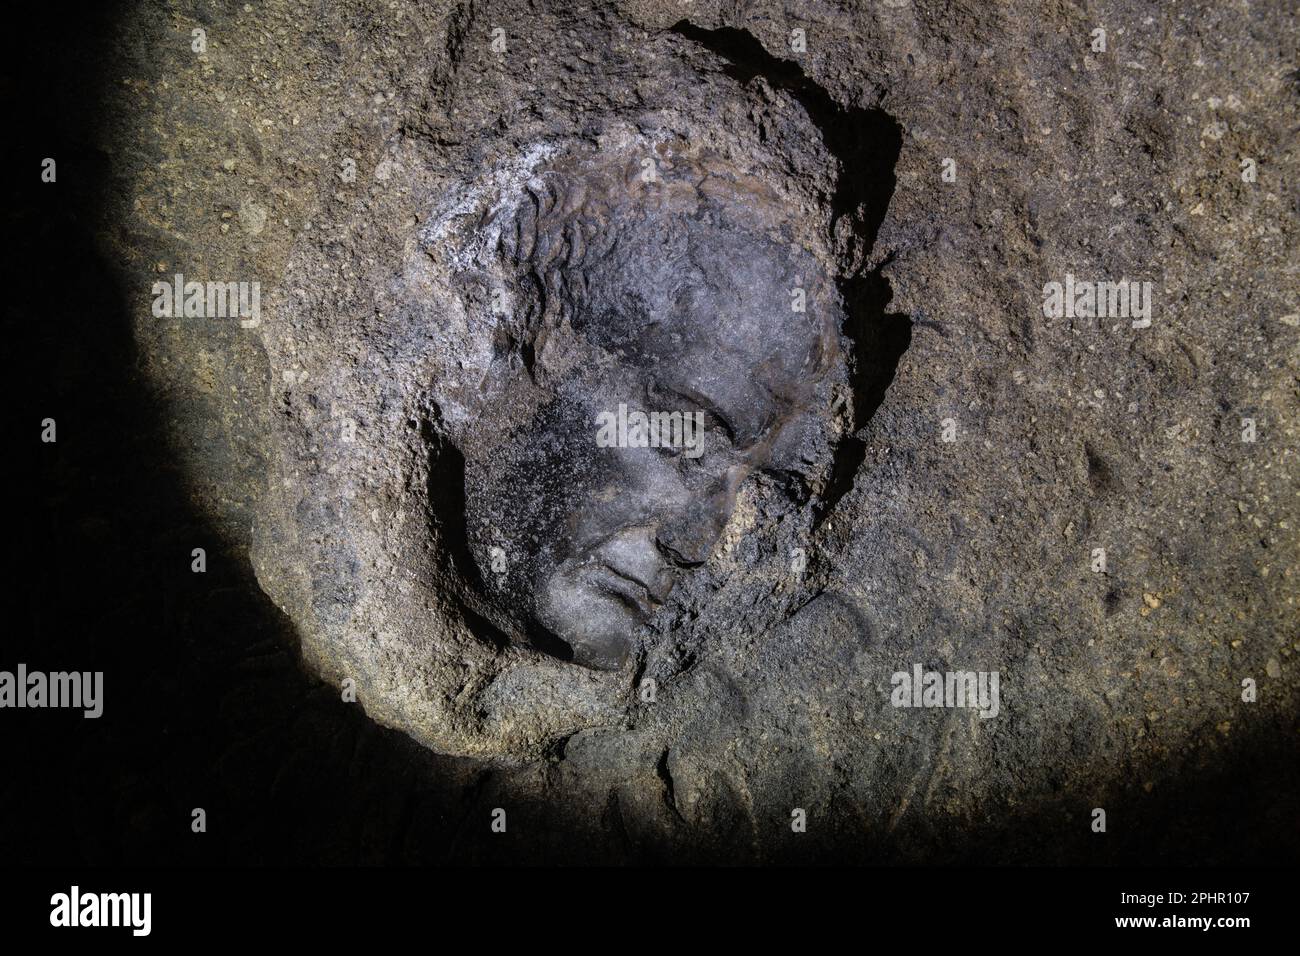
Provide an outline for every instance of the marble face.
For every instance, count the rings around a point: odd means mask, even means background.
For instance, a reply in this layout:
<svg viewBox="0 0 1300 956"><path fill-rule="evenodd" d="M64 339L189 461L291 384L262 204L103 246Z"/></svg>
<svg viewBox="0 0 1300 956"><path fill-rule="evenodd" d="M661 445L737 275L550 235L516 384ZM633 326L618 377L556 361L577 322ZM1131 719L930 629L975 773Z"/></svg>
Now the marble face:
<svg viewBox="0 0 1300 956"><path fill-rule="evenodd" d="M840 304L815 257L794 240L782 205L730 167L708 163L680 166L647 183L634 168L560 173L547 177L501 223L500 251L512 275L509 315L498 330L491 381L485 387L492 405L511 422L506 435L465 445L466 533L483 583L519 626L556 652L590 668L619 668L636 649L645 625L682 575L707 560L735 506L737 492L748 477L768 464L783 432L823 414L817 384L840 357Z"/></svg>

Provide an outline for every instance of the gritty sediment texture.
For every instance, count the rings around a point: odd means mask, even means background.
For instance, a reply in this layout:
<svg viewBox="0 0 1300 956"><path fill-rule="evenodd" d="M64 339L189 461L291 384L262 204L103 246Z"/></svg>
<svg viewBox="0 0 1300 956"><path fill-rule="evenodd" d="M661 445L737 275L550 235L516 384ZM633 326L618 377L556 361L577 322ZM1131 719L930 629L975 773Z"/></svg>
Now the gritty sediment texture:
<svg viewBox="0 0 1300 956"><path fill-rule="evenodd" d="M470 757L442 780L469 780L435 828L405 802L385 839L408 846L438 832L486 829L490 808L507 807L513 844L453 838L448 855L478 859L921 860L1016 861L1295 857L1300 453L1300 303L1297 299L1297 21L1289 5L977 3L478 3L270 2L246 6L195 2L142 4L126 17L104 109L122 119L103 133L124 225L103 237L135 319L137 347L195 503L284 614L308 672L354 688L366 715L424 745L383 741L414 765ZM585 668L508 616L491 590L490 541L465 516L506 524L508 509L480 500L492 452L526 476L518 445L500 448L579 373L591 338L553 339L540 359L529 327L494 326L493 282L521 301L547 288L501 271L531 262L493 232L549 174L588 182L649 157L665 163L661 190L710 167L722 191L689 212L748 210L739 229L770 230L840 322L844 369L821 389L817 422L759 462L737 490L703 562L681 561L624 667ZM261 322L154 317L149 286L178 272L195 281L260 281ZM924 670L999 672L1000 712L891 706L893 674ZM1044 313L1048 282L1149 281L1150 320ZM652 300L658 262L636 280L588 276L598 298ZM481 405L484 370L513 362L517 374ZM603 228L645 214L607 203L590 220ZM1108 811L1107 833L1091 831L1094 807ZM791 830L793 809L807 812L807 833Z"/></svg>

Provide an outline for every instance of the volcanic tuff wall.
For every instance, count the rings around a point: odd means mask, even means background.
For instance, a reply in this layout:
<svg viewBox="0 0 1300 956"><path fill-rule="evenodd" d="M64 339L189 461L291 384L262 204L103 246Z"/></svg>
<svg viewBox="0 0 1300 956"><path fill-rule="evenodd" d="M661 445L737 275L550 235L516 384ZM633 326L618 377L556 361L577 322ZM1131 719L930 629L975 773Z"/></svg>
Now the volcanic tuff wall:
<svg viewBox="0 0 1300 956"><path fill-rule="evenodd" d="M622 844L783 858L827 852L942 858L956 829L982 832L981 853L1038 857L1093 852L1090 811L1106 806L1130 828L1185 804L1189 781L1219 778L1240 754L1292 747L1296 732L1297 398L1295 14L1284 5L979 3L587 4L146 3L124 25L119 77L110 99L130 117L105 135L128 227L104 238L121 267L150 381L164 401L195 495L292 621L309 667L336 683L354 679L365 712L442 752L505 760L472 799L515 802L590 837L597 857ZM451 556L457 491L439 467L437 422L419 375L439 373L436 339L417 305L451 295L439 261L421 252L419 235L461 183L495 173L506 192L545 151L577 141L595 147L617 127L633 138L672 134L736 160L750 155L825 244L854 357L825 481L800 490L767 473L745 487L716 550L659 623L674 649L651 668L603 675L493 637ZM179 270L189 278L262 282L261 325L155 319L148 287ZM892 674L925 669L1000 672L1001 712L891 707ZM1116 316L1044 314L1044 286L1067 279L1152 282L1150 327ZM1030 829L1040 837L1013 850L1000 836ZM1171 845L1196 827L1173 814ZM793 807L818 824L792 835ZM658 677L653 702L638 691L645 676Z"/></svg>

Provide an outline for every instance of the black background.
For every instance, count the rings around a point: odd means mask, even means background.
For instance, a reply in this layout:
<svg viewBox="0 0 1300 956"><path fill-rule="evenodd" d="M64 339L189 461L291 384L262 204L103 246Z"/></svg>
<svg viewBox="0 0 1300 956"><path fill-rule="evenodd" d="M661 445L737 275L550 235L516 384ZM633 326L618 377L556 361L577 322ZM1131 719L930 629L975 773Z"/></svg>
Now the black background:
<svg viewBox="0 0 1300 956"><path fill-rule="evenodd" d="M122 187L111 158L94 148L96 125L115 121L98 108L117 3L32 5L8 30L1 83L13 134L5 148L8 229L5 310L12 394L5 411L13 528L7 551L8 614L0 644L0 669L104 671L105 716L91 721L72 711L0 710L0 863L10 868L59 866L25 887L38 896L79 881L90 890L128 886L83 868L135 866L615 862L672 863L656 846L625 847L580 834L561 840L530 840L528 828L494 836L477 800L500 769L432 754L397 732L384 729L299 668L289 623L258 589L243 555L229 551L188 498L181 471L164 438L160 412L140 376L121 284L95 237L118 228L112 213ZM1296 741L1234 741L1218 771L1134 808L1130 825L1115 827L1081 859L1060 844L1060 819L1029 816L1012 834L954 833L941 859L967 864L1008 859L1129 864L1295 864L1300 783ZM1002 901L1015 913L1017 888L1076 908L1083 893L1089 919L1104 919L1118 873L1028 878L958 872L934 878L968 901ZM910 860L906 846L844 846L831 862ZM137 873L144 886L180 893L191 881L237 895L241 880L213 882L192 874L177 883ZM258 891L291 893L322 884L300 874L292 880L254 879ZM58 183L40 182L40 160L58 159ZM190 551L207 549L208 573L190 573ZM40 442L40 421L57 419L58 443ZM1251 878L1209 879L1207 889L1237 889ZM191 810L207 811L207 833L191 832ZM413 892L409 881L380 884L396 894ZM529 821L537 833L549 823L541 811ZM912 898L895 887L893 907ZM1144 877L1126 888L1150 889Z"/></svg>

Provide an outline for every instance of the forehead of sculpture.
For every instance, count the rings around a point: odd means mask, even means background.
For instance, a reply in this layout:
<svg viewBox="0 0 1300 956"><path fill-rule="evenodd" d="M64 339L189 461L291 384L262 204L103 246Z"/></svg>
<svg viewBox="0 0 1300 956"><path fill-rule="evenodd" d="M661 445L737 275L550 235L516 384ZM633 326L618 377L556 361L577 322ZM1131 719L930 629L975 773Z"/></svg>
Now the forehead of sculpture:
<svg viewBox="0 0 1300 956"><path fill-rule="evenodd" d="M759 177L728 160L710 153L647 149L621 151L611 155L587 153L569 156L547 167L529 180L515 204L505 204L505 221L500 224L503 250L517 261L545 267L565 253L571 256L599 255L620 230L644 222L703 219L721 227L768 233L775 240L793 242L829 263L829 256L819 233L821 222L802 197L784 196Z"/></svg>

